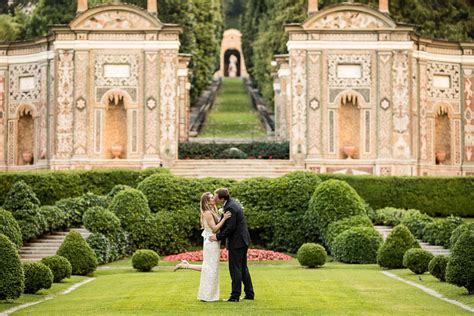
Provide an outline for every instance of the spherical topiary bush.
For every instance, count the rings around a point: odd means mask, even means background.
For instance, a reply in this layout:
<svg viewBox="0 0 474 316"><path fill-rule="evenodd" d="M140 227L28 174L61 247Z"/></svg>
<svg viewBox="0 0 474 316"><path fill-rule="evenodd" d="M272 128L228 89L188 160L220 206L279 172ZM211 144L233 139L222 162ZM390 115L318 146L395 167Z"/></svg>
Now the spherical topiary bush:
<svg viewBox="0 0 474 316"><path fill-rule="evenodd" d="M241 150L235 147L231 147L224 150L218 155L218 159L245 159L247 158L247 154Z"/></svg>
<svg viewBox="0 0 474 316"><path fill-rule="evenodd" d="M451 215L445 218L446 219L441 220L439 228L436 233L436 239L435 241L436 245L440 245L444 246L449 247L450 239L451 236L454 230L463 223L463 221L461 217Z"/></svg>
<svg viewBox="0 0 474 316"><path fill-rule="evenodd" d="M349 217L330 223L328 226L325 237L325 241L328 246L330 246L333 244L334 240L339 234L348 229L358 227L371 227L373 226L371 221L367 215L358 215Z"/></svg>
<svg viewBox="0 0 474 316"><path fill-rule="evenodd" d="M92 233L86 240L89 245L95 253L98 263L99 264L104 264L110 262L111 260L112 245L108 238L104 235L100 233Z"/></svg>
<svg viewBox="0 0 474 316"><path fill-rule="evenodd" d="M334 242L331 248L334 256L338 261L346 263L355 263L359 264L366 263L376 263L377 252L383 242L382 236L372 227L356 227L344 231L337 236L334 240Z"/></svg>
<svg viewBox="0 0 474 316"><path fill-rule="evenodd" d="M460 237L452 249L451 255L446 268L446 281L453 284L466 288L470 294L474 294L474 231L465 231Z"/></svg>
<svg viewBox="0 0 474 316"><path fill-rule="evenodd" d="M57 255L63 256L71 263L73 275L87 275L91 273L96 270L97 264L97 260L96 256L94 252L81 235L77 231L71 230L73 231L69 232L57 252Z"/></svg>
<svg viewBox="0 0 474 316"><path fill-rule="evenodd" d="M25 276L25 286L24 293L30 294L34 294L41 289L47 289L51 288L53 281L53 274L51 270L47 266L40 262L28 262L23 264L23 268Z"/></svg>
<svg viewBox="0 0 474 316"><path fill-rule="evenodd" d="M132 264L134 269L136 269L141 272L147 272L151 271L154 267L158 265L159 260L159 256L158 255L155 251L146 249L140 249L142 250L138 250L133 254L132 259Z"/></svg>
<svg viewBox="0 0 474 316"><path fill-rule="evenodd" d="M3 208L9 211L14 212L18 210L29 209L33 208L33 206L39 206L40 202L36 195L33 191L31 187L21 180L22 181L18 181L13 185L5 198Z"/></svg>
<svg viewBox="0 0 474 316"><path fill-rule="evenodd" d="M419 248L411 248L406 251L403 257L403 265L409 269L416 274L423 274L429 270L429 262L433 259L434 255L430 252L426 250Z"/></svg>
<svg viewBox="0 0 474 316"><path fill-rule="evenodd" d="M162 210L169 210L171 211L180 209L184 206L191 204L195 199L194 195L190 192L192 186L192 182L190 179L164 174L154 174L141 182L137 187L146 197L148 201L150 210L155 213ZM123 219L119 216L121 220Z"/></svg>
<svg viewBox="0 0 474 316"><path fill-rule="evenodd" d="M379 249L377 255L377 263L382 267L391 269L398 268L403 268L403 257L405 253L408 249L415 248L420 248L419 244L409 230L403 225L397 225L389 235L383 245Z"/></svg>
<svg viewBox="0 0 474 316"><path fill-rule="evenodd" d="M468 231L474 231L474 223L469 223L467 224L463 224L457 227L452 233L450 239L450 243L449 241L450 248L453 248L456 243L461 235L465 232Z"/></svg>
<svg viewBox="0 0 474 316"><path fill-rule="evenodd" d="M110 210L113 211L120 221L123 228L129 231L132 230L135 223L151 215L150 209L148 205L147 199L144 194L140 191L136 189L126 189L119 192L113 199L110 206ZM159 194L156 191L155 194Z"/></svg>
<svg viewBox="0 0 474 316"><path fill-rule="evenodd" d="M69 261L64 257L57 255L53 255L55 256L50 256L42 258L40 262L48 267L51 271L53 275L53 283L60 283L63 279L70 278L72 271L72 267Z"/></svg>
<svg viewBox="0 0 474 316"><path fill-rule="evenodd" d="M305 266L311 268L322 266L325 264L327 255L326 251L324 247L318 244L312 243L307 243L302 245L299 249L297 253L297 258L301 266Z"/></svg>
<svg viewBox="0 0 474 316"><path fill-rule="evenodd" d="M0 300L13 299L20 297L24 289L24 274L18 252L15 244L13 244L5 235L1 234L0 235Z"/></svg>
<svg viewBox="0 0 474 316"><path fill-rule="evenodd" d="M391 207L385 207L387 208L378 209L375 211L376 215L375 218L374 223L378 225L382 225L395 226L400 224L403 217L405 211L402 209L395 208Z"/></svg>
<svg viewBox="0 0 474 316"><path fill-rule="evenodd" d="M51 206L43 206L39 208L40 213L44 216L46 223L47 231L53 232L67 228L68 224L68 216L63 210L56 206Z"/></svg>
<svg viewBox="0 0 474 316"><path fill-rule="evenodd" d="M114 198L116 194L126 189L130 189L133 188L127 185L119 184L117 185L115 185L112 189L107 195L107 198L111 200L112 199Z"/></svg>
<svg viewBox="0 0 474 316"><path fill-rule="evenodd" d="M449 260L449 256L439 255L434 257L433 257L429 263L428 268L429 271L431 275L432 275L442 282L446 282L446 267Z"/></svg>
<svg viewBox="0 0 474 316"><path fill-rule="evenodd" d="M273 209L285 210L287 212L293 212L306 211L308 208L309 202L314 192L321 182L322 182L319 176L313 172L307 171L293 171L279 178L274 179L274 184L271 192L278 192L271 201L274 203ZM282 194L277 194L280 192L285 192Z"/></svg>
<svg viewBox="0 0 474 316"><path fill-rule="evenodd" d="M47 224L46 220L40 210L38 206L32 205L32 209L26 209L16 210L13 215L19 226L22 234L23 241L27 241L37 237L47 230Z"/></svg>
<svg viewBox="0 0 474 316"><path fill-rule="evenodd" d="M114 234L116 231L121 229L120 222L119 218L112 212L102 207L97 206L89 209L84 213L83 217L83 221L85 228L94 233L99 233L108 236Z"/></svg>
<svg viewBox="0 0 474 316"><path fill-rule="evenodd" d="M13 216L10 212L0 208L0 234L2 234L9 238L9 240L15 244L19 249L22 245L22 236L20 228Z"/></svg>
<svg viewBox="0 0 474 316"><path fill-rule="evenodd" d="M356 215L366 214L366 212L363 200L351 186L344 181L336 180L329 180L321 183L315 191L311 199L307 213L307 220L316 222L324 238L326 234L327 226L332 222Z"/></svg>
<svg viewBox="0 0 474 316"><path fill-rule="evenodd" d="M416 238L423 238L423 231L426 225L434 221L434 219L428 215L421 212L417 210L411 209L403 213L403 216L401 220L401 224L405 225L412 233Z"/></svg>

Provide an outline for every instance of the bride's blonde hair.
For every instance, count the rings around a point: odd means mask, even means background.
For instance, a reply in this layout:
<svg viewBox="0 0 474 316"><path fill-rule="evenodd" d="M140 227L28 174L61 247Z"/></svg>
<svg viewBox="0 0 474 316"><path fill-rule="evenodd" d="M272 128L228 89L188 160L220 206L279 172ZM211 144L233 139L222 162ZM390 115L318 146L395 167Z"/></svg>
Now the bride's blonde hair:
<svg viewBox="0 0 474 316"><path fill-rule="evenodd" d="M213 217L217 216L217 210L215 206L210 203L211 199L213 198L213 194L210 192L206 192L202 194L200 204L200 218L201 228L204 228L203 219L203 213L206 211L210 211L213 215Z"/></svg>

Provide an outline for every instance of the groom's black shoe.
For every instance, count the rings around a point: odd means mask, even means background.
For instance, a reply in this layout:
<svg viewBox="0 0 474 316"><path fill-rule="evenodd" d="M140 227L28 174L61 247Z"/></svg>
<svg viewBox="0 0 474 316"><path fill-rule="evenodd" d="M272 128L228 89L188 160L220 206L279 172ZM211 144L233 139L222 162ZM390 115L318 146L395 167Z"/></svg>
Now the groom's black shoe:
<svg viewBox="0 0 474 316"><path fill-rule="evenodd" d="M246 296L242 299L247 300L254 300L254 297L252 296Z"/></svg>
<svg viewBox="0 0 474 316"><path fill-rule="evenodd" d="M225 301L227 302L239 302L239 300L240 299L231 297L227 300Z"/></svg>

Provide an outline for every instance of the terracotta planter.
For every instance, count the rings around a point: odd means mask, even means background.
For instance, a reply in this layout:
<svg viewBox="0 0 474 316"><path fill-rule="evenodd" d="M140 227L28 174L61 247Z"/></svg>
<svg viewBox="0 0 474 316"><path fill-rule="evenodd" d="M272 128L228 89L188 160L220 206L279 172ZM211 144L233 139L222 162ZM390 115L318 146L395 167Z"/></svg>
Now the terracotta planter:
<svg viewBox="0 0 474 316"><path fill-rule="evenodd" d="M344 154L347 156L347 159L353 159L354 156L356 152L356 147L352 145L345 145L343 149Z"/></svg>
<svg viewBox="0 0 474 316"><path fill-rule="evenodd" d="M123 146L119 144L115 144L111 146L111 152L114 160L115 159L120 159L120 157L123 153Z"/></svg>
<svg viewBox="0 0 474 316"><path fill-rule="evenodd" d="M444 151L437 151L436 154L436 160L438 164L443 164L446 160L447 153Z"/></svg>
<svg viewBox="0 0 474 316"><path fill-rule="evenodd" d="M22 158L25 164L32 164L33 158L33 154L31 152L27 151L26 151L22 153Z"/></svg>

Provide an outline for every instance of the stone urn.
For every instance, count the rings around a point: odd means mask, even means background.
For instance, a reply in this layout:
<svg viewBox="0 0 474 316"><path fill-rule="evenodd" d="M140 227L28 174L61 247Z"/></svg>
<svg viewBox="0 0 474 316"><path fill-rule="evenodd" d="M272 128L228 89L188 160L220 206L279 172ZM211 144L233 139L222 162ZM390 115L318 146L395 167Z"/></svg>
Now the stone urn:
<svg viewBox="0 0 474 316"><path fill-rule="evenodd" d="M436 159L437 163L441 165L442 164L446 161L446 157L447 155L446 151L437 151L436 154Z"/></svg>
<svg viewBox="0 0 474 316"><path fill-rule="evenodd" d="M352 145L346 145L343 147L343 151L344 153L347 157L347 159L353 159L354 156L356 152L356 147Z"/></svg>
<svg viewBox="0 0 474 316"><path fill-rule="evenodd" d="M119 159L123 152L123 146L119 144L113 144L111 147L111 152L114 160L115 159Z"/></svg>
<svg viewBox="0 0 474 316"><path fill-rule="evenodd" d="M24 151L22 154L22 158L25 164L32 164L33 158L33 154L29 151Z"/></svg>

